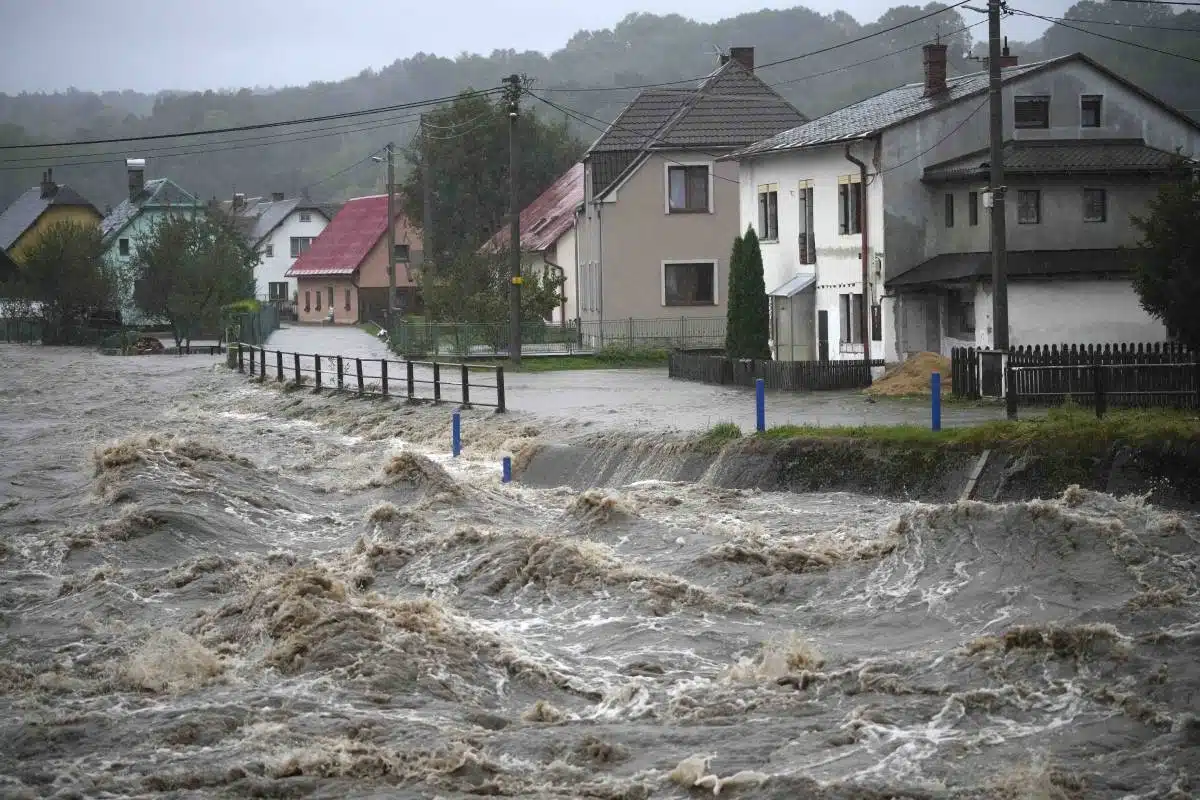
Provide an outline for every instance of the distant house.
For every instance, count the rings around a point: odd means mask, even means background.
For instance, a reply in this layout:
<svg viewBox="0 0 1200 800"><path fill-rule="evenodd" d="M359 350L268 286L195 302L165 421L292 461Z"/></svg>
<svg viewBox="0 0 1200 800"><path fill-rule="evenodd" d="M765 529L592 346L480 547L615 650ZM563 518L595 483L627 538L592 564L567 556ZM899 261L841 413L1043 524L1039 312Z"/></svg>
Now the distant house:
<svg viewBox="0 0 1200 800"><path fill-rule="evenodd" d="M327 206L319 205L305 198L285 198L283 193L273 193L270 198L249 198L236 193L232 200L222 203L223 210L245 223L244 230L247 239L259 253L260 262L255 271L257 297L261 300L277 302L293 302L297 300L298 284L296 279L287 277L287 272L299 256L306 251L325 228L335 213Z"/></svg>
<svg viewBox="0 0 1200 800"><path fill-rule="evenodd" d="M297 281L299 297L297 304L298 319L303 322L321 322L329 319L331 311L334 323L351 324L370 320L382 323L388 307L387 194L352 199L346 203L323 230L299 256L284 275ZM421 263L422 233L400 212L394 218L396 265L395 283L396 290L395 304L400 313L415 313L419 307L419 295L410 271Z"/></svg>
<svg viewBox="0 0 1200 800"><path fill-rule="evenodd" d="M0 249L0 286L10 281L17 274L18 267L6 251Z"/></svg>
<svg viewBox="0 0 1200 800"><path fill-rule="evenodd" d="M57 222L71 221L91 226L99 224L102 215L92 204L72 188L54 182L51 170L46 170L39 186L32 187L21 195L0 214L0 249L8 254L16 262L21 262L25 253L36 244L46 229Z"/></svg>
<svg viewBox="0 0 1200 800"><path fill-rule="evenodd" d="M574 290L577 285L576 235L575 226L577 209L584 201L584 166L580 162L566 172L521 212L519 222L523 269L552 277L557 276L564 280L562 289L563 303L552 313L551 320L561 323L577 317L578 305ZM485 247L495 250L506 248L511 240L506 226L492 238Z"/></svg>
<svg viewBox="0 0 1200 800"><path fill-rule="evenodd" d="M139 240L152 234L156 225L173 214L191 214L204 213L205 205L191 194L167 178L145 180L146 163L145 159L127 159L126 165L128 197L104 217L100 224L106 247L106 258L124 278L122 288L122 316L128 324L138 325L153 322L137 311L133 304L133 283L132 264Z"/></svg>
<svg viewBox="0 0 1200 800"><path fill-rule="evenodd" d="M777 359L862 359L866 347L872 356L898 361L917 351L949 352L956 345L990 346L993 341L990 251L988 73L946 78L946 45L931 44L924 47L925 81L890 90L744 148L730 156L739 162L742 225L754 225L761 239ZM1010 345L1162 341L1167 331L1142 309L1130 281L1130 264L1120 249L1137 243L1129 215L1142 213L1160 185L1179 167L1178 155L1200 154L1200 126L1192 119L1080 53L1025 65L1008 55L1002 67Z"/></svg>
<svg viewBox="0 0 1200 800"><path fill-rule="evenodd" d="M578 314L585 322L636 319L725 318L729 255L740 227L737 164L717 160L723 155L805 122L804 116L754 74L754 48L736 46L714 72L693 88L644 89L584 154L584 204L578 223Z"/></svg>

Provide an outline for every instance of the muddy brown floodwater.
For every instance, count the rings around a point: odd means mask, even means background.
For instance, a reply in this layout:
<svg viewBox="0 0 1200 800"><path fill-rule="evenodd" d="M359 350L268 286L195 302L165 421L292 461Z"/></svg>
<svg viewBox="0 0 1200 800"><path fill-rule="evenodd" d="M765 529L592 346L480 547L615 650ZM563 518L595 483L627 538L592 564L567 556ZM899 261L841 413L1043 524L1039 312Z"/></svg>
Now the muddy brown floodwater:
<svg viewBox="0 0 1200 800"><path fill-rule="evenodd" d="M463 458L448 458L449 408L414 407L254 385L205 357L114 358L83 351L9 346L0 390L0 797L35 797L646 798L714 795L773 798L1189 798L1200 792L1200 618L1197 601L1197 521L1134 499L1069 490L1059 498L1018 504L921 505L846 494L791 495L652 481L578 491L500 484L498 458L548 437L560 442L578 432L531 415L465 412Z"/></svg>

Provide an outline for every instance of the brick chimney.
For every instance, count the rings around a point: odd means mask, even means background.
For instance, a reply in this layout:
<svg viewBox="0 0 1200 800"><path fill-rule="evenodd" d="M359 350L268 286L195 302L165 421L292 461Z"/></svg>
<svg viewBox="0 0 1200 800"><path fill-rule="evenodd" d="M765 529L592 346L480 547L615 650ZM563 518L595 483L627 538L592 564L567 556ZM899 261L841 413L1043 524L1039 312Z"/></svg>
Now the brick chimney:
<svg viewBox="0 0 1200 800"><path fill-rule="evenodd" d="M1010 50L1007 41L1007 36L1005 36L1000 63L1001 68L1014 67L1018 65L1018 57L1010 54Z"/></svg>
<svg viewBox="0 0 1200 800"><path fill-rule="evenodd" d="M235 212L239 211L245 206L245 194L239 192L233 194L231 208Z"/></svg>
<svg viewBox="0 0 1200 800"><path fill-rule="evenodd" d="M131 158L126 160L129 199L133 200L144 190L146 162L145 158Z"/></svg>
<svg viewBox="0 0 1200 800"><path fill-rule="evenodd" d="M753 72L755 68L755 47L732 47L730 50L730 59L736 61L740 64L748 71Z"/></svg>
<svg viewBox="0 0 1200 800"><path fill-rule="evenodd" d="M273 202L282 202L285 198L285 193L281 192L273 192L271 196Z"/></svg>
<svg viewBox="0 0 1200 800"><path fill-rule="evenodd" d="M931 43L923 46L924 56L923 60L924 68L924 97L930 97L945 92L947 88L946 80L947 74L947 46L940 43Z"/></svg>
<svg viewBox="0 0 1200 800"><path fill-rule="evenodd" d="M40 194L41 198L46 199L52 198L56 195L58 187L53 180L52 173L52 169L49 169L43 173L40 189Z"/></svg>

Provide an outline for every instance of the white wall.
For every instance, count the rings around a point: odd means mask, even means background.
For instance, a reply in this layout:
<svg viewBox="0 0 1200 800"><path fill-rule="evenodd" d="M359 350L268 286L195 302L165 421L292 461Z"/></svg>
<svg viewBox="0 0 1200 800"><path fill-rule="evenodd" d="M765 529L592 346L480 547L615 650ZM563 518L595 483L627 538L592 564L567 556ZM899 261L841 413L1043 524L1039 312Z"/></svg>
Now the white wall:
<svg viewBox="0 0 1200 800"><path fill-rule="evenodd" d="M758 186L778 183L778 240L761 242L766 289L771 291L795 275L817 273L816 310L828 312L830 336L829 359L862 359L861 345L840 345L840 295L862 293L861 234L841 235L839 231L839 176L858 175L859 167L845 158L846 146L838 145L780 154L741 162L739 178L739 202L742 232L749 226L758 231ZM883 194L881 177L870 178L874 153L869 145L860 143L852 146L852 154L868 164L867 211L870 246L868 306L882 297ZM799 243L800 218L799 188L801 181L812 181L813 189L816 265L800 264ZM884 303L884 342L871 341L872 357L882 357L888 349L890 303Z"/></svg>
<svg viewBox="0 0 1200 800"><path fill-rule="evenodd" d="M1010 345L1132 343L1165 341L1168 334L1163 324L1150 316L1141 308L1139 299L1130 282L1125 280L1064 280L1055 282L1009 282ZM986 306L987 328L991 328L991 298L989 292ZM981 309L977 298L977 316Z"/></svg>
<svg viewBox="0 0 1200 800"><path fill-rule="evenodd" d="M566 311L567 320L575 319L578 315L578 302L576 282L576 244L577 236L574 226L557 240L550 256L552 261L563 268L565 279L563 290L567 296ZM555 320L561 322L561 308L555 314Z"/></svg>
<svg viewBox="0 0 1200 800"><path fill-rule="evenodd" d="M311 221L305 222L300 221L301 210L295 210L284 220L260 246L260 264L255 268L256 290L259 299L266 300L269 296L269 283L286 281L289 285L288 299L292 299L298 288L297 279L285 277L285 273L297 259L291 257L290 238L294 236L316 238L329 223L324 215L315 210L309 211ZM268 258L266 246L269 242L273 247L273 255Z"/></svg>

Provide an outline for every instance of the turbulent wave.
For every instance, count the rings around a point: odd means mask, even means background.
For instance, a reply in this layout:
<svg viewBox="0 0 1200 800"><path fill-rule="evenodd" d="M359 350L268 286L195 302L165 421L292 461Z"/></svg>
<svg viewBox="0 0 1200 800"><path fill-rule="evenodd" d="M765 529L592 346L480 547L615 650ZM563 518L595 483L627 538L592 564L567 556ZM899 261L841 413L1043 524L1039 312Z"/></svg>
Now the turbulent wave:
<svg viewBox="0 0 1200 800"><path fill-rule="evenodd" d="M623 486L622 476L661 456L674 476L688 470L686 448L608 439L593 487L548 489L498 482L497 457L541 447L539 421L466 412L463 456L448 457L449 411L262 387L181 359L102 359L76 354L93 373L92 389L65 409L26 376L41 360L22 362L12 407L0 407L1 477L13 492L0 506L0 713L0 794L7 796L244 796L648 798L709 795L779 798L1183 798L1200 792L1200 692L1196 517L1164 511L1138 497L1118 498L1072 488L1057 498L1016 504L903 504L847 494L792 495L651 480ZM60 417L87 419L85 436Z"/></svg>

